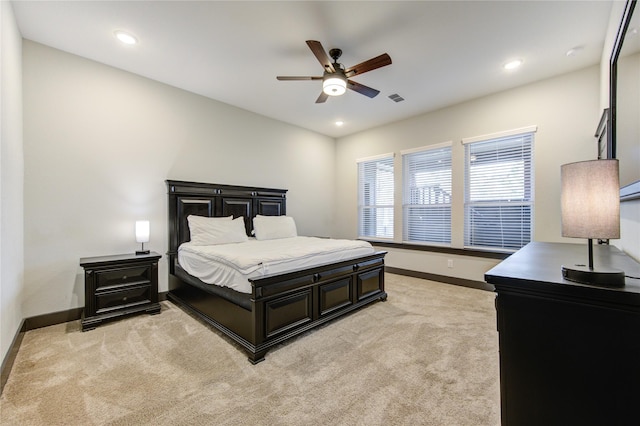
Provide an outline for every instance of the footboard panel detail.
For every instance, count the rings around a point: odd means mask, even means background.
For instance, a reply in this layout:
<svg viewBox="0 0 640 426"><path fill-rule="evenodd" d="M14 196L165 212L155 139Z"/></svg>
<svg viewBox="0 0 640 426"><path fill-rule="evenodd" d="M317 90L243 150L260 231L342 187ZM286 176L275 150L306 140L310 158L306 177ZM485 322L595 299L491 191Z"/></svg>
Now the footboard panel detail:
<svg viewBox="0 0 640 426"><path fill-rule="evenodd" d="M313 301L311 289L307 290L280 298L265 302L265 335L266 339L286 331L303 325L313 321L312 312Z"/></svg>
<svg viewBox="0 0 640 426"><path fill-rule="evenodd" d="M192 280L180 280L180 286L169 293L168 298L182 306L238 343L246 350L252 363L260 362L272 347L312 329L379 300L386 300L387 295L384 289L384 257L387 252L378 252L367 256L280 275L268 276L252 281L253 291L249 310L235 305L223 296L211 294L206 285L195 286Z"/></svg>

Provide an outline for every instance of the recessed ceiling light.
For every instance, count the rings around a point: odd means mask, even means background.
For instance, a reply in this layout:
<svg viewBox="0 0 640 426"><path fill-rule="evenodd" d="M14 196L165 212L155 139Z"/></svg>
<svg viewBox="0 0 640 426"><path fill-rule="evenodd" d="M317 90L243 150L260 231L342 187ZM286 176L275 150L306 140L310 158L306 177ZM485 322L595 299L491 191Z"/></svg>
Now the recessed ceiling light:
<svg viewBox="0 0 640 426"><path fill-rule="evenodd" d="M585 48L582 46L577 46L570 49L566 52L566 56L568 57L572 57L577 55Z"/></svg>
<svg viewBox="0 0 640 426"><path fill-rule="evenodd" d="M518 59L505 63L504 66L503 66L505 70L513 70L518 68L523 64L523 60L519 59Z"/></svg>
<svg viewBox="0 0 640 426"><path fill-rule="evenodd" d="M344 125L344 122L339 120L335 122L335 125L339 127Z"/></svg>
<svg viewBox="0 0 640 426"><path fill-rule="evenodd" d="M129 45L133 45L137 44L137 40L136 37L124 31L119 30L114 32L115 36L123 43Z"/></svg>

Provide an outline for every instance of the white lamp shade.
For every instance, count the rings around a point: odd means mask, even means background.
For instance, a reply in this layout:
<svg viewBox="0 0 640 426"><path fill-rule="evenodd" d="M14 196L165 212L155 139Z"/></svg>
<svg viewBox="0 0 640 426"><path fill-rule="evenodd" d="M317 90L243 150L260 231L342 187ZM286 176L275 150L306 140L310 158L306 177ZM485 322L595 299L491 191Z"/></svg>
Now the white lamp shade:
<svg viewBox="0 0 640 426"><path fill-rule="evenodd" d="M346 90L346 84L347 86L346 78L338 74L329 76L323 80L323 92L330 96L338 96L344 94Z"/></svg>
<svg viewBox="0 0 640 426"><path fill-rule="evenodd" d="M615 239L620 237L619 171L618 160L593 160L561 165L561 198L562 220L562 236L569 237L591 239Z"/></svg>
<svg viewBox="0 0 640 426"><path fill-rule="evenodd" d="M136 221L135 226L136 242L141 243L149 242L150 228L149 221L144 220L140 221Z"/></svg>

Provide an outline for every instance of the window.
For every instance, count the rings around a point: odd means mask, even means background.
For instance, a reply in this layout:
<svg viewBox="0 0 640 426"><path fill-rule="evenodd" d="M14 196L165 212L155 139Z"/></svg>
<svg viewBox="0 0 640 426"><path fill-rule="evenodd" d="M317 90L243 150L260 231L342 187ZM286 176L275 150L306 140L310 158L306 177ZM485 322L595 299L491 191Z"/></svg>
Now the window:
<svg viewBox="0 0 640 426"><path fill-rule="evenodd" d="M452 180L451 157L451 143L446 143L403 153L403 213L404 217L403 226L403 240L407 242L414 242L444 244L451 244L451 184Z"/></svg>
<svg viewBox="0 0 640 426"><path fill-rule="evenodd" d="M385 155L362 160L358 160L358 235L362 238L393 238L394 218L394 175L393 154Z"/></svg>
<svg viewBox="0 0 640 426"><path fill-rule="evenodd" d="M464 241L465 247L499 249L514 251L531 242L532 228L533 204L532 150L535 127L509 132L489 138L462 141L465 145L465 222Z"/></svg>

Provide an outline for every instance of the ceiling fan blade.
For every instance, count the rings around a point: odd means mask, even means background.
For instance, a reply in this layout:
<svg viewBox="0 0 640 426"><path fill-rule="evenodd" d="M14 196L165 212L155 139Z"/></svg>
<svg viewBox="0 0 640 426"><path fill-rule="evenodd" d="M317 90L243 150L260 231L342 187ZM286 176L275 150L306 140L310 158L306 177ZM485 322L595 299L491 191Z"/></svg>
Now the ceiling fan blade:
<svg viewBox="0 0 640 426"><path fill-rule="evenodd" d="M316 103L325 103L328 98L330 96L323 92L321 92L321 93L318 98L317 97Z"/></svg>
<svg viewBox="0 0 640 426"><path fill-rule="evenodd" d="M344 71L347 78L370 71L384 66L389 65L392 63L390 56L386 53L383 54L354 66L351 67Z"/></svg>
<svg viewBox="0 0 640 426"><path fill-rule="evenodd" d="M366 96L370 98L377 96L380 92L377 90L361 84L354 81L348 80L347 82L347 86L348 88Z"/></svg>
<svg viewBox="0 0 640 426"><path fill-rule="evenodd" d="M320 76L276 76L277 80L284 81L292 81L311 80L321 80L324 78Z"/></svg>
<svg viewBox="0 0 640 426"><path fill-rule="evenodd" d="M309 47L320 63L326 71L331 73L336 72L332 64L330 59L322 45L319 41L311 40L307 40L306 42Z"/></svg>

